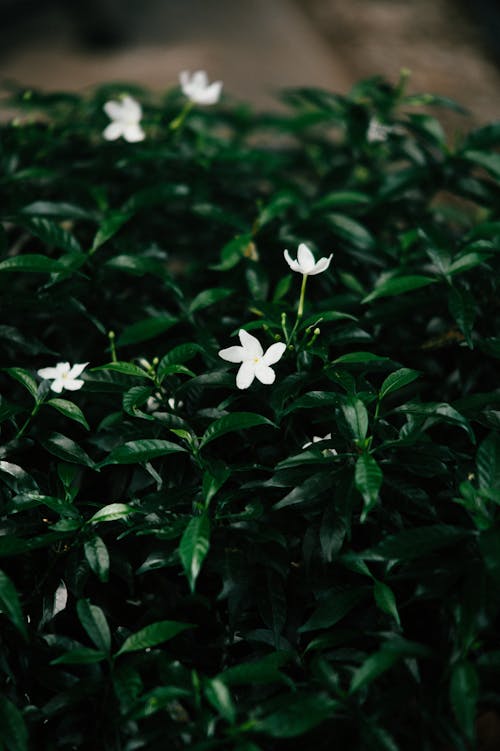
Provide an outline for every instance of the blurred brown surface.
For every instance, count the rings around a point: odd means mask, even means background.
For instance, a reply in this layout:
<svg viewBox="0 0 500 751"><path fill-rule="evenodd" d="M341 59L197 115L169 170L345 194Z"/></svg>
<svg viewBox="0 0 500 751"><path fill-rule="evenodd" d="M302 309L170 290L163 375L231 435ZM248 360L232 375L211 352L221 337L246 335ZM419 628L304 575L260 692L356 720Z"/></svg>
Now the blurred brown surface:
<svg viewBox="0 0 500 751"><path fill-rule="evenodd" d="M247 99L261 107L273 106L274 92L285 86L312 85L345 92L359 79L380 73L395 82L402 67L412 70L410 90L437 93L457 99L474 113L474 121L481 122L500 118L500 71L488 56L480 31L456 0L244 0L95 0L45 3L40 0L0 27L0 78L48 90L65 89L82 90L97 83L112 80L138 82L160 91L177 84L179 70L205 68L212 79L223 79L226 91L239 99ZM99 42L93 50L81 42Z"/></svg>

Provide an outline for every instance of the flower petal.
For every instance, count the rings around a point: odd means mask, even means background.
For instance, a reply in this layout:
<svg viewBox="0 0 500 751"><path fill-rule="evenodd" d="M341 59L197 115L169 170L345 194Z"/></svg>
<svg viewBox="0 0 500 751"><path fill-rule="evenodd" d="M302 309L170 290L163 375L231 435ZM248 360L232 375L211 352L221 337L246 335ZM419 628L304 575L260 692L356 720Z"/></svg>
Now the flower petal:
<svg viewBox="0 0 500 751"><path fill-rule="evenodd" d="M198 70L193 73L191 77L191 83L196 90L205 89L208 85L208 77L206 71L202 70Z"/></svg>
<svg viewBox="0 0 500 751"><path fill-rule="evenodd" d="M271 365L279 361L283 355L286 349L286 344L282 342L276 342L269 347L265 353L262 358L262 362L267 366Z"/></svg>
<svg viewBox="0 0 500 751"><path fill-rule="evenodd" d="M245 360L241 365L238 371L236 378L236 384L239 389L245 389L249 387L253 381L255 376L255 365L253 361L249 360Z"/></svg>
<svg viewBox="0 0 500 751"><path fill-rule="evenodd" d="M284 250L284 255L285 259L292 270L299 273L302 273L302 270L300 266L297 261L292 259L289 254L288 250Z"/></svg>
<svg viewBox="0 0 500 751"><path fill-rule="evenodd" d="M265 363L262 358L255 366L255 375L260 382L267 385L272 384L275 380L275 374L274 370Z"/></svg>
<svg viewBox="0 0 500 751"><path fill-rule="evenodd" d="M223 85L221 81L217 81L208 86L207 86L203 92L199 92L198 102L201 104L210 105L217 103L219 99L221 94L222 86Z"/></svg>
<svg viewBox="0 0 500 751"><path fill-rule="evenodd" d="M60 373L58 369L53 367L46 368L38 369L37 374L43 379L54 379L59 377Z"/></svg>
<svg viewBox="0 0 500 751"><path fill-rule="evenodd" d="M301 243L298 248L297 259L302 271L302 273L306 274L310 273L313 269L315 265L314 257L307 245L305 243Z"/></svg>
<svg viewBox="0 0 500 751"><path fill-rule="evenodd" d="M313 269L308 273L311 275L315 275L323 272L329 267L333 254L331 254L328 258L324 257L318 260Z"/></svg>
<svg viewBox="0 0 500 751"><path fill-rule="evenodd" d="M90 362L86 362L84 363L77 363L72 366L68 373L68 378L69 378L73 379L78 377L83 371L87 366Z"/></svg>
<svg viewBox="0 0 500 751"><path fill-rule="evenodd" d="M263 350L261 345L257 338L252 335L245 330L241 329L238 334L240 339L241 344L245 351L244 354L245 359L250 358L262 357L263 353Z"/></svg>
<svg viewBox="0 0 500 751"><path fill-rule="evenodd" d="M75 391L80 389L84 385L84 381L79 379L65 379L64 381L60 380L66 390Z"/></svg>
<svg viewBox="0 0 500 751"><path fill-rule="evenodd" d="M103 107L105 112L111 120L121 120L123 117L123 107L121 102L114 100L110 100L105 103Z"/></svg>
<svg viewBox="0 0 500 751"><path fill-rule="evenodd" d="M128 121L133 120L137 122L141 119L142 115L142 108L140 104L136 100L126 94L122 99L123 117Z"/></svg>
<svg viewBox="0 0 500 751"><path fill-rule="evenodd" d="M123 129L123 135L126 141L132 143L139 142L145 139L145 134L143 130L139 124L134 123L125 125Z"/></svg>
<svg viewBox="0 0 500 751"><path fill-rule="evenodd" d="M64 381L62 379L58 378L54 380L50 387L53 391L57 393L61 393L63 389L64 385Z"/></svg>
<svg viewBox="0 0 500 751"><path fill-rule="evenodd" d="M218 352L219 357L220 357L224 360L235 363L242 362L244 359L244 348L239 346L233 346L228 348L223 349Z"/></svg>
<svg viewBox="0 0 500 751"><path fill-rule="evenodd" d="M113 121L107 126L103 132L103 136L105 140L112 141L117 140L122 134L123 130L123 126L121 122L115 122Z"/></svg>

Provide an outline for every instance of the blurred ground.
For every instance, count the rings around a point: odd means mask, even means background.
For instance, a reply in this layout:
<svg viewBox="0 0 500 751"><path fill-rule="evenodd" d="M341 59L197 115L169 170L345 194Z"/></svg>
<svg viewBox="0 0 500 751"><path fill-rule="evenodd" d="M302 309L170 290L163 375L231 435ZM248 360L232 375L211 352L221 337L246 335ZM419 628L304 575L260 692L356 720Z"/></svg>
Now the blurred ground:
<svg viewBox="0 0 500 751"><path fill-rule="evenodd" d="M476 123L500 118L500 73L475 20L457 0L239 0L50 0L0 0L0 80L13 80L27 86L80 91L101 81L119 80L142 83L159 91L176 84L179 70L205 68L211 79L222 78L226 90L236 97L252 101L261 108L275 104L274 91L286 86L314 85L345 93L358 79L380 73L395 82L402 66L412 70L410 90L437 93L455 98L473 111Z"/></svg>

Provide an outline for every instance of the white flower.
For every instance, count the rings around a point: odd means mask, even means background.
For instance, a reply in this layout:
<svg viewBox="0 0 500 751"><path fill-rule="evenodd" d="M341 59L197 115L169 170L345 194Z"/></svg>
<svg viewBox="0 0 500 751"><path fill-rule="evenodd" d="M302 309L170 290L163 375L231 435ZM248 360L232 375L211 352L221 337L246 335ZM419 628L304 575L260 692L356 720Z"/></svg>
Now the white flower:
<svg viewBox="0 0 500 751"><path fill-rule="evenodd" d="M286 344L279 342L272 344L265 353L256 337L241 329L238 334L242 346L235 346L220 350L218 354L222 359L234 363L241 363L236 379L237 388L246 389L251 385L255 377L263 384L272 384L275 379L275 372L270 366L279 361L286 350Z"/></svg>
<svg viewBox="0 0 500 751"><path fill-rule="evenodd" d="M323 272L329 267L333 254L330 254L329 258L323 257L318 260L320 261L315 262L313 254L305 243L301 243L298 248L297 256L297 260L293 260L286 249L284 252L284 256L288 264L292 270L305 275L315 275Z"/></svg>
<svg viewBox="0 0 500 751"><path fill-rule="evenodd" d="M77 378L89 363L82 363L71 366L68 362L57 363L56 367L43 368L37 371L38 375L43 379L54 380L50 388L57 393L61 393L63 389L74 391L79 389L84 385L84 381Z"/></svg>
<svg viewBox="0 0 500 751"><path fill-rule="evenodd" d="M217 103L220 97L223 84L221 80L209 84L206 72L202 70L197 71L192 74L185 70L180 73L179 78L182 91L185 96L192 102L199 105L211 105Z"/></svg>
<svg viewBox="0 0 500 751"><path fill-rule="evenodd" d="M376 118L374 117L370 119L370 120L366 135L367 140L369 143L382 142L386 141L389 134L401 132L401 130L396 126L391 126L385 125Z"/></svg>
<svg viewBox="0 0 500 751"><path fill-rule="evenodd" d="M332 439L331 433L330 433L322 437L318 436L314 436L312 440L306 443L302 446L302 450L312 446L316 443ZM337 451L333 448L328 448L323 451L324 454L337 455Z"/></svg>
<svg viewBox="0 0 500 751"><path fill-rule="evenodd" d="M105 139L110 141L115 140L122 136L127 142L137 142L141 141L145 138L145 134L140 125L140 121L142 117L142 109L140 104L130 96L124 95L120 101L110 100L104 104L104 109L106 113L112 121L104 130L103 135Z"/></svg>

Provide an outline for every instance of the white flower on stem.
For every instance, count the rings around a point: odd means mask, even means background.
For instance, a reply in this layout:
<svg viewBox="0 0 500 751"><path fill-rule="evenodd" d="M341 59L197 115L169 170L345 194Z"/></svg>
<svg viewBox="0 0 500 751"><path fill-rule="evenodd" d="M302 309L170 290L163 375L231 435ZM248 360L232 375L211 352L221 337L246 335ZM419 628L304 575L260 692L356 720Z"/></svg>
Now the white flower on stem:
<svg viewBox="0 0 500 751"><path fill-rule="evenodd" d="M396 126L391 126L381 123L377 118L373 117L370 120L366 134L366 138L369 143L383 142L387 140L388 135L391 133L401 133L401 129Z"/></svg>
<svg viewBox="0 0 500 751"><path fill-rule="evenodd" d="M319 274L326 270L329 267L333 254L330 254L329 258L323 257L316 262L312 253L305 243L301 243L298 248L297 259L295 260L290 257L288 250L284 250L284 256L288 264L293 271L300 273L306 276Z"/></svg>
<svg viewBox="0 0 500 751"><path fill-rule="evenodd" d="M138 142L144 140L145 134L140 125L142 114L142 109L140 104L135 99L125 94L120 101L110 100L104 104L104 110L112 122L104 129L103 136L106 140L111 141L118 139L122 136L127 142Z"/></svg>
<svg viewBox="0 0 500 751"><path fill-rule="evenodd" d="M185 70L180 73L179 78L182 91L185 96L192 102L199 105L211 105L217 103L220 97L223 84L221 80L209 84L206 72L202 70L191 73Z"/></svg>
<svg viewBox="0 0 500 751"><path fill-rule="evenodd" d="M236 384L239 389L247 389L256 377L262 384L272 384L275 379L275 372L270 366L278 362L286 351L286 344L279 342L273 344L264 352L258 339L241 328L238 335L242 346L233 346L219 351L219 355L222 359L234 363L241 363L236 378Z"/></svg>
<svg viewBox="0 0 500 751"><path fill-rule="evenodd" d="M72 391L78 390L84 385L84 381L78 378L89 363L82 363L71 366L68 362L57 363L56 367L43 368L37 371L38 374L41 378L54 381L49 388L57 393L61 393L64 389Z"/></svg>
<svg viewBox="0 0 500 751"><path fill-rule="evenodd" d="M332 439L331 433L330 433L322 437L318 436L313 437L312 441L306 442L302 447L302 449L306 449L311 446L314 446L316 443ZM333 448L327 448L322 452L326 455L337 455L337 451Z"/></svg>

